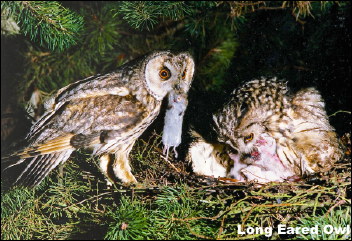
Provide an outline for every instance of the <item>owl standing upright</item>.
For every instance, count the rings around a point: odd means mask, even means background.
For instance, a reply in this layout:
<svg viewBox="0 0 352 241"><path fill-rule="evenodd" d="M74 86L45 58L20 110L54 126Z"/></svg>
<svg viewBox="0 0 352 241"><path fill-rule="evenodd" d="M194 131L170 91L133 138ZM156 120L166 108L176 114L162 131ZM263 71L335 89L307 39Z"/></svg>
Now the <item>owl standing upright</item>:
<svg viewBox="0 0 352 241"><path fill-rule="evenodd" d="M234 91L229 102L213 116L218 142L226 147L226 152L232 161L230 168L223 164L223 176L232 177L239 180L257 180L261 182L276 181L283 181L295 176L300 176L304 174L329 170L342 154L334 128L329 123L322 98L318 91L313 88L307 88L294 93L290 93L286 82L280 81L275 78L270 79L262 78L245 83ZM210 156L212 160L204 156L199 157L200 153L196 146L210 145L203 140L197 142L190 147L190 152L196 153L190 156L195 170L205 162L219 162L214 150ZM200 170L201 174L212 175L212 170L208 168L207 170Z"/></svg>
<svg viewBox="0 0 352 241"><path fill-rule="evenodd" d="M128 156L136 140L153 121L158 116L163 98L172 90L187 93L193 78L194 68L194 61L190 54L185 52L176 54L169 51L157 51L132 61L122 66L113 72L84 79L69 85L59 90L46 104L46 112L32 127L26 138L28 143L27 147L9 157L10 163L7 168L25 162L25 168L17 179L15 183L30 186L38 185L58 164L63 163L68 159L73 151L80 148L88 148L93 149L93 154L100 156L100 168L109 179L114 181L118 178L125 183L135 183L136 179L131 172Z"/></svg>

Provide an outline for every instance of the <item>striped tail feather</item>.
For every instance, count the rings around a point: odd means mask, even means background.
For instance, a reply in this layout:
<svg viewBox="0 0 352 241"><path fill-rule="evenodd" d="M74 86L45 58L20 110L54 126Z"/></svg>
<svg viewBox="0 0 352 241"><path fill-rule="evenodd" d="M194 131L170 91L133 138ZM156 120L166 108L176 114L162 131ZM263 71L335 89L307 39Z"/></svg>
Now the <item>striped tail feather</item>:
<svg viewBox="0 0 352 241"><path fill-rule="evenodd" d="M30 186L31 187L38 185L53 169L61 163L64 163L70 156L74 149L71 149L60 152L57 152L48 154L40 155L22 160L20 162L30 162L26 167L21 173L14 183L14 185Z"/></svg>
<svg viewBox="0 0 352 241"><path fill-rule="evenodd" d="M3 171L15 166L24 166L24 170L20 174L13 185L33 186L37 185L49 174L51 170L55 168L58 164L63 163L69 158L71 154L76 148L71 145L72 138L76 135L68 133L50 140L47 140L40 144L33 144L9 156L4 158L5 159L2 163L2 169L3 165L7 166Z"/></svg>
<svg viewBox="0 0 352 241"><path fill-rule="evenodd" d="M46 136L47 140L36 143L37 141L32 142L32 144L27 147L8 156L3 158L2 165L2 170L4 171L12 167L22 165L20 166L25 166L23 171L20 174L14 183L15 185L32 186L36 186L56 167L61 163L63 163L69 158L73 151L79 148L86 147L100 143L100 132L88 135L80 134L64 133L57 137L49 140L50 136ZM3 165L7 167L3 169Z"/></svg>
<svg viewBox="0 0 352 241"><path fill-rule="evenodd" d="M70 142L72 137L75 135L71 134L66 134L66 135L55 138L47 141L42 144L33 145L18 152L14 153L10 156L10 158L16 156L22 159L28 158L40 155L48 154L65 150L73 148Z"/></svg>

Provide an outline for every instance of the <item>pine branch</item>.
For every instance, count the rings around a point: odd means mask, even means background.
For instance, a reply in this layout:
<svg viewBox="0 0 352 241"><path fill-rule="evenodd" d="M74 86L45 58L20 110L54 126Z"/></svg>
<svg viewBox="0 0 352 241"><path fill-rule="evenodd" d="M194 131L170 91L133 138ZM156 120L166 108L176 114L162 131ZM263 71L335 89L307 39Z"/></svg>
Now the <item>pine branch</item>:
<svg viewBox="0 0 352 241"><path fill-rule="evenodd" d="M21 86L22 91L26 91L32 84L39 89L47 92L51 92L60 88L72 82L88 76L93 75L105 65L111 65L116 64L116 57L120 51L115 49L116 43L119 39L118 27L119 21L112 17L109 6L93 11L82 8L81 13L85 20L85 28L80 37L80 44L76 47L63 52L44 52L32 46L26 54L27 66L23 78L25 81ZM111 58L103 61L103 57L109 57Z"/></svg>
<svg viewBox="0 0 352 241"><path fill-rule="evenodd" d="M113 9L117 14L121 14L128 24L134 28L142 30L145 29L150 30L154 28L154 26L158 24L160 20L170 19L175 21L179 20L192 13L192 6L184 1L140 1L136 2L124 1L117 8Z"/></svg>
<svg viewBox="0 0 352 241"><path fill-rule="evenodd" d="M65 8L55 1L7 1L1 3L1 8L9 8L9 15L13 17L17 22L22 33L27 36L33 41L38 42L43 47L53 50L57 50L62 51L77 43L78 36L83 27L83 18L70 10Z"/></svg>
<svg viewBox="0 0 352 241"><path fill-rule="evenodd" d="M133 2L125 1L121 3L121 4L116 10L115 8L116 14L120 14L119 13L123 15L123 19L127 21L133 28L140 29L148 29L148 30L152 29L157 22L157 12L159 10L149 3L151 2L143 1Z"/></svg>

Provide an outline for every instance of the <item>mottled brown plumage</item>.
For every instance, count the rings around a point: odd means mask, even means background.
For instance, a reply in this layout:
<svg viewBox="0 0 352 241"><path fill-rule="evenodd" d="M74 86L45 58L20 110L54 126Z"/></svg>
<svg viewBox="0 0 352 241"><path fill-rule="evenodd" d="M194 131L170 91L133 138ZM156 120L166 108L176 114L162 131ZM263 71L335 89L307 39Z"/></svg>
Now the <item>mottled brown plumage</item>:
<svg viewBox="0 0 352 241"><path fill-rule="evenodd" d="M290 93L286 83L275 78L270 79L262 78L263 79L249 81L234 91L229 102L213 116L219 143L229 146L233 151L228 154L234 161L233 169L225 174L241 180L278 181L286 180L291 176L300 176L304 174L329 170L342 155L334 128L330 125L324 108L325 104L319 92L313 88L302 89L296 93ZM194 151L194 145L191 145L190 151ZM198 159L199 163L208 161ZM197 161L191 157L192 162Z"/></svg>
<svg viewBox="0 0 352 241"><path fill-rule="evenodd" d="M66 161L70 156L72 152L79 148L89 148L93 150L93 155L100 155L100 166L102 170L110 180L114 181L118 178L125 183L135 183L137 179L132 175L128 157L130 152L136 140L153 121L158 116L163 98L171 91L175 89L181 92L188 93L193 76L194 64L192 57L187 53L174 54L168 51L157 51L123 65L114 72L87 78L60 89L50 100L45 103L46 111L42 117L32 127L27 137L28 146L22 150L10 156L9 167L25 162L26 168L16 180L16 184L34 186L40 183L57 165Z"/></svg>

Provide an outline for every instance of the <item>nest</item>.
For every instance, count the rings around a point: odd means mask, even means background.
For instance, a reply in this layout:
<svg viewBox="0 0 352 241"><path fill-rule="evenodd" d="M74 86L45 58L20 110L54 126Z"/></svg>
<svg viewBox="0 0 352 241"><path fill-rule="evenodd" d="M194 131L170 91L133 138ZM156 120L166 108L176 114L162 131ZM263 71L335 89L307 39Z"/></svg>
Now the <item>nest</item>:
<svg viewBox="0 0 352 241"><path fill-rule="evenodd" d="M212 217L206 217L219 221L226 221L227 232L239 224L243 226L250 224L273 227L283 223L290 224L297 223L302 217L321 216L327 216L337 208L346 208L350 206L351 200L351 163L349 135L347 134L341 139L346 147L344 156L329 172L317 173L307 176L303 176L300 180L293 182L272 182L264 184L253 182L236 182L231 179L194 175L189 164L182 161L182 154L179 160L165 160L162 155L158 136L154 136L147 140L139 140L132 154L132 164L137 180L144 180L141 188L137 188L132 192L152 197L158 194L164 186L176 187L181 184L185 184L195 191L200 191L204 193L203 200L215 199L226 205L221 205L221 213ZM120 191L128 192L132 189L121 187ZM289 238L289 236L281 237L282 238Z"/></svg>
<svg viewBox="0 0 352 241"><path fill-rule="evenodd" d="M6 226L2 230L8 235L23 233L23 224L19 221L29 219L28 214L33 214L32 226L27 229L35 235L37 227L43 228L42 220L60 224L61 235L69 237L71 232L84 235L79 239L87 239L87 235L94 239L101 239L111 221L105 214L110 212L122 222L116 224L125 228L126 219L125 215L133 213L131 221L136 215L133 204L145 208L149 216L144 218L152 223L146 229L156 227L151 233L163 232L168 237L169 230L160 231L166 225L179 234L178 238L188 237L204 239L244 239L267 238L262 233L239 235L238 224L242 227L276 227L280 224L295 227L309 227L334 222L338 225L350 225L351 181L350 146L346 148L346 155L328 172L306 176L295 182L272 182L264 184L253 182L235 182L231 179L195 175L192 171L191 164L183 161L185 155L182 151L188 148L179 147L179 160L172 157L167 161L162 154L161 137L155 133L146 139L138 139L131 153L132 172L140 183L135 186L116 185L112 187L107 186L104 175L100 173L96 159L84 152L76 152L65 165L58 168L37 188L29 192L20 188L3 192L2 204L8 212L3 222ZM304 238L308 237L272 233L271 239ZM14 200L19 202L18 206L25 209L17 219L17 223L13 224L13 216L19 216L17 205L12 208ZM87 213L90 221L79 222L81 215L86 216ZM333 238L349 238L345 234ZM132 228L139 228L129 224L127 232ZM102 227L101 233L95 231ZM320 239L325 236L319 236L314 239ZM84 224L89 223L88 228Z"/></svg>

